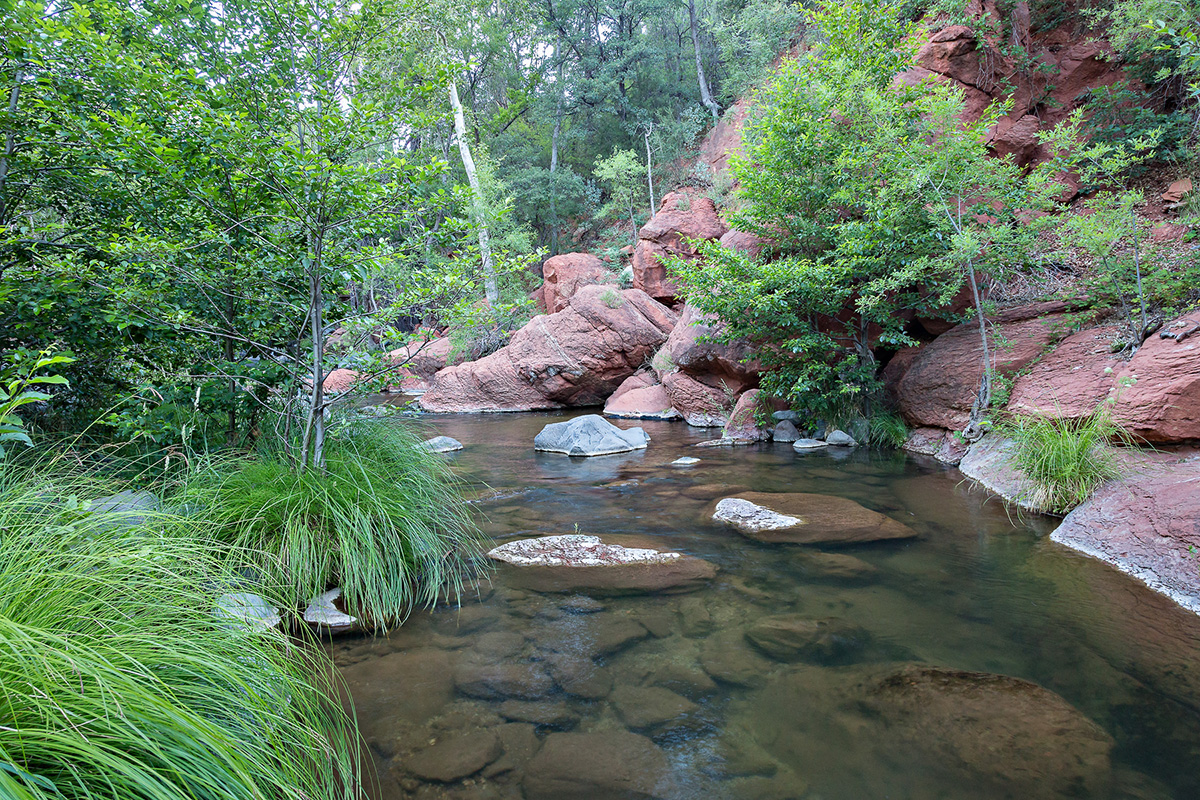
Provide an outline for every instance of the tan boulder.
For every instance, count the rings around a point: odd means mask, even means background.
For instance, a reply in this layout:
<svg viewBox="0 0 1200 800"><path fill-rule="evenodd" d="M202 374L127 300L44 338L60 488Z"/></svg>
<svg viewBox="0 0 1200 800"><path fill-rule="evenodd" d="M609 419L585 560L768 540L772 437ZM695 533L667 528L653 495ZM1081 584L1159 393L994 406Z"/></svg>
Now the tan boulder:
<svg viewBox="0 0 1200 800"><path fill-rule="evenodd" d="M669 304L675 303L680 294L680 288L668 274L661 260L669 255L691 258L696 256L696 248L688 240L719 240L728 229L711 199L677 190L666 195L657 214L641 229L632 262L634 287L645 291L657 300Z"/></svg>
<svg viewBox="0 0 1200 800"><path fill-rule="evenodd" d="M707 376L705 382L711 385L725 387L736 393L757 385L760 365L751 359L752 353L749 346L743 343L723 344L713 341L724 329L724 325L713 315L701 312L691 306L685 306L655 366L661 370L677 369L698 376Z"/></svg>
<svg viewBox="0 0 1200 800"><path fill-rule="evenodd" d="M1176 204L1181 203L1185 196L1193 190L1193 183L1191 178L1184 178L1171 183L1167 190L1162 194L1162 198L1165 203L1172 204Z"/></svg>
<svg viewBox="0 0 1200 800"><path fill-rule="evenodd" d="M639 290L618 291L606 286L584 286L569 300L568 307L555 314L537 316L515 334L509 344L483 359L447 368L434 375L427 393L419 401L424 410L444 412L515 411L601 404L627 377L635 373L665 341L676 320L675 314Z"/></svg>
<svg viewBox="0 0 1200 800"><path fill-rule="evenodd" d="M330 393L343 393L352 390L361 378L361 374L354 370L340 368L329 372L322 381L323 391Z"/></svg>
<svg viewBox="0 0 1200 800"><path fill-rule="evenodd" d="M803 544L851 544L918 537L917 532L902 523L846 498L822 494L745 492L718 501L712 509L713 519L731 525L747 537L763 542Z"/></svg>
<svg viewBox="0 0 1200 800"><path fill-rule="evenodd" d="M583 286L603 283L616 284L616 277L597 256L586 253L569 253L555 256L546 260L543 265L543 276L542 297L547 313L553 314L566 308L571 297Z"/></svg>

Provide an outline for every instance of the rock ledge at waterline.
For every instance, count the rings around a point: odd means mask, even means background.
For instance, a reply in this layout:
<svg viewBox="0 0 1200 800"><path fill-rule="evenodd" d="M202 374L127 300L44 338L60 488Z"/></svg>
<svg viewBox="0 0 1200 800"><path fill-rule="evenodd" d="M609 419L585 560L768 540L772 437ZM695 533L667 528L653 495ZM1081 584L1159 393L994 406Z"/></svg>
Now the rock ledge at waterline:
<svg viewBox="0 0 1200 800"><path fill-rule="evenodd" d="M645 538L618 536L598 537L579 533L513 541L492 549L487 556L504 564L511 581L523 588L543 592L584 592L603 595L635 594L645 592L681 593L698 589L717 574L716 566L700 558L659 548Z"/></svg>

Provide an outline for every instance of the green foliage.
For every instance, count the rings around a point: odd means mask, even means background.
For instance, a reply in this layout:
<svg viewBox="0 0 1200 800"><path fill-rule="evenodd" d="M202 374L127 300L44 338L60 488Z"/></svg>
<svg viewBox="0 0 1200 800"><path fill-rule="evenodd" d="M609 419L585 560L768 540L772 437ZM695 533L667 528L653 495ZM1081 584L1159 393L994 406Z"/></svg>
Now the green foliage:
<svg viewBox="0 0 1200 800"><path fill-rule="evenodd" d="M637 227L635 219L635 204L645 179L645 168L634 151L614 149L610 156L597 159L593 173L595 179L603 185L609 194L610 200L600 210L597 215L601 219L621 214L628 216L634 228L633 235L636 243Z"/></svg>
<svg viewBox="0 0 1200 800"><path fill-rule="evenodd" d="M279 447L264 447L256 456L228 461L213 461L199 468L187 484L180 501L197 508L211 535L231 546L268 554L273 558L259 566L268 574L278 573L289 588L292 606L335 586L342 587L352 612L382 627L405 616L415 607L433 604L446 588L456 589L481 566L481 551L476 529L468 517L446 464L422 448L419 436L399 424L359 421L345 423L329 441L324 470L296 470Z"/></svg>
<svg viewBox="0 0 1200 800"><path fill-rule="evenodd" d="M899 449L906 443L909 433L908 427L900 415L891 411L880 411L873 414L868 420L868 425L871 443L895 449Z"/></svg>
<svg viewBox="0 0 1200 800"><path fill-rule="evenodd" d="M268 585L243 588L244 580L227 566L229 553L206 544L201 527L176 517L157 513L140 529L132 516L88 514L89 500L113 488L66 476L61 462L23 471L0 467L0 759L0 796L25 800L266 800L349 800L358 796L358 743L351 726L336 703L337 690L314 654L279 631L232 625L213 614L220 594L249 590L276 600Z"/></svg>
<svg viewBox="0 0 1200 800"><path fill-rule="evenodd" d="M719 17L714 21L713 34L728 74L721 86L721 97L726 105L735 101L768 75L769 67L778 55L786 50L801 27L804 19L802 7L798 4L781 0L747 0L737 12Z"/></svg>
<svg viewBox="0 0 1200 800"><path fill-rule="evenodd" d="M50 394L30 387L55 385L62 386L67 385L67 379L60 375L39 374L50 367L71 364L75 359L64 355L55 355L48 351L35 354L19 351L0 356L0 461L4 460L6 452L3 444L14 442L30 447L34 444L27 433L24 420L16 414L17 409L36 403L47 401L51 398Z"/></svg>
<svg viewBox="0 0 1200 800"><path fill-rule="evenodd" d="M1110 443L1121 440L1130 445L1130 438L1111 417L1110 402L1102 403L1089 415L1077 421L1059 415L1037 414L1016 416L1001 428L1015 441L1011 462L1035 483L1031 496L1021 498L1025 503L1038 510L1062 514L1083 502L1103 483L1120 475L1120 468Z"/></svg>

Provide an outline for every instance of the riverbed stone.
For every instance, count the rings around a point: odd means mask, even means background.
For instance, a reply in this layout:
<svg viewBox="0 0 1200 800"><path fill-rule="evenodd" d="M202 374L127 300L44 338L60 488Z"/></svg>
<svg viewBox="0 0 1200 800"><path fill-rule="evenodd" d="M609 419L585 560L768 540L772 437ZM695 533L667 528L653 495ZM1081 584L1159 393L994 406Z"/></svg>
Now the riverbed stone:
<svg viewBox="0 0 1200 800"><path fill-rule="evenodd" d="M451 452L463 449L463 444L457 440L447 436L438 436L424 441L422 444L423 449L427 450L434 453L444 453Z"/></svg>
<svg viewBox="0 0 1200 800"><path fill-rule="evenodd" d="M576 592L604 596L658 592L681 593L699 589L716 575L716 566L700 558L663 549L651 538L614 535L600 537L581 534L568 534L509 542L490 551L488 557L502 563L507 577L513 585L540 592Z"/></svg>
<svg viewBox="0 0 1200 800"><path fill-rule="evenodd" d="M620 453L645 448L650 438L640 426L622 430L599 415L591 414L578 417L565 422L547 424L535 438L534 446L537 451L560 453L576 457L588 457Z"/></svg>
<svg viewBox="0 0 1200 800"><path fill-rule="evenodd" d="M403 762L406 770L420 779L447 783L465 778L478 772L501 756L503 752L502 744L494 731L485 729L447 738L406 757Z"/></svg>
<svg viewBox="0 0 1200 800"><path fill-rule="evenodd" d="M528 764L523 785L527 800L666 800L675 796L677 791L666 756L651 740L643 736L623 731L606 731L586 733L555 733L546 738L539 752Z"/></svg>
<svg viewBox="0 0 1200 800"><path fill-rule="evenodd" d="M322 593L311 599L306 605L303 615L304 622L319 632L334 635L361 631L364 627L357 618L347 613L342 589L338 587Z"/></svg>
<svg viewBox="0 0 1200 800"><path fill-rule="evenodd" d="M614 682L609 670L594 663L590 657L583 657L572 654L554 654L546 658L546 665L551 675L565 693L587 700L599 700L608 696L612 691Z"/></svg>
<svg viewBox="0 0 1200 800"><path fill-rule="evenodd" d="M698 705L677 693L661 687L644 687L623 686L615 688L609 699L623 723L632 731L653 736L680 729L694 727L698 724L696 716L701 709Z"/></svg>
<svg viewBox="0 0 1200 800"><path fill-rule="evenodd" d="M805 568L808 577L817 579L849 584L867 583L878 579L881 573L877 567L859 558L845 553L803 552L798 557L799 564Z"/></svg>
<svg viewBox="0 0 1200 800"><path fill-rule="evenodd" d="M488 700L503 700L511 698L527 700L537 700L551 693L555 687L554 681L540 665L532 663L510 662L504 663L468 662L458 666L453 672L454 685L460 693L470 697Z"/></svg>
<svg viewBox="0 0 1200 800"><path fill-rule="evenodd" d="M670 463L673 466L692 466L698 463L700 463L701 459L693 457L681 457Z"/></svg>
<svg viewBox="0 0 1200 800"><path fill-rule="evenodd" d="M541 741L537 735L535 724L514 722L499 725L493 728L501 743L504 753L481 772L484 778L493 778L503 775L519 774L541 746Z"/></svg>
<svg viewBox="0 0 1200 800"><path fill-rule="evenodd" d="M749 647L742 630L723 630L703 640L700 651L700 662L707 673L717 681L742 687L757 688L763 686L773 666L769 661Z"/></svg>
<svg viewBox="0 0 1200 800"><path fill-rule="evenodd" d="M746 492L718 502L712 512L714 520L727 522L749 538L764 542L806 544L850 544L914 538L918 533L902 523L846 498L808 493L774 493Z"/></svg>
<svg viewBox="0 0 1200 800"><path fill-rule="evenodd" d="M818 450L829 446L826 442L820 439L812 438L800 438L792 442L793 449L798 452L804 452Z"/></svg>
<svg viewBox="0 0 1200 800"><path fill-rule="evenodd" d="M886 770L864 770L852 777L858 796L961 797L970 786L969 796L1044 799L1071 797L1108 797L1112 778L1111 755L1115 742L1103 729L1052 691L1027 681L1002 675L966 671L922 664L839 670L808 668L785 672L771 681L754 702L757 739L775 756L801 773L847 760L841 743L851 736L856 743L855 763L877 762L892 765ZM812 720L791 711L812 705L832 706L831 713Z"/></svg>
<svg viewBox="0 0 1200 800"><path fill-rule="evenodd" d="M684 636L692 638L706 637L713 629L714 623L710 610L704 600L700 597L687 597L680 603L679 610L681 621L681 629Z"/></svg>
<svg viewBox="0 0 1200 800"><path fill-rule="evenodd" d="M758 620L746 631L745 638L760 651L774 660L786 662L804 660L825 665L846 663L863 650L869 642L869 636L864 629L840 618L811 619L797 615L779 615Z"/></svg>
<svg viewBox="0 0 1200 800"><path fill-rule="evenodd" d="M707 696L717 691L717 685L709 675L694 663L677 660L670 660L659 663L647 676L646 681L647 685L669 689L693 700Z"/></svg>
<svg viewBox="0 0 1200 800"><path fill-rule="evenodd" d="M686 498L696 500L711 500L751 490L749 486L737 484L717 483L705 483L686 487L679 492Z"/></svg>
<svg viewBox="0 0 1200 800"><path fill-rule="evenodd" d="M454 681L449 654L442 649L420 647L387 654L341 668L342 679L355 707L372 710L372 714L361 716L359 723L364 738L384 740L391 736L393 731L405 723L421 724L431 718L450 702L454 694Z"/></svg>
<svg viewBox="0 0 1200 800"><path fill-rule="evenodd" d="M787 419L777 422L772 432L772 437L773 441L784 443L794 443L802 438L801 434L793 422Z"/></svg>
<svg viewBox="0 0 1200 800"><path fill-rule="evenodd" d="M860 443L852 436L839 429L836 429L826 435L825 442L827 445L839 447L856 447Z"/></svg>
<svg viewBox="0 0 1200 800"><path fill-rule="evenodd" d="M509 721L530 723L539 726L551 727L565 730L573 728L580 720L580 714L564 701L528 701L510 700L501 703L498 709L499 715Z"/></svg>

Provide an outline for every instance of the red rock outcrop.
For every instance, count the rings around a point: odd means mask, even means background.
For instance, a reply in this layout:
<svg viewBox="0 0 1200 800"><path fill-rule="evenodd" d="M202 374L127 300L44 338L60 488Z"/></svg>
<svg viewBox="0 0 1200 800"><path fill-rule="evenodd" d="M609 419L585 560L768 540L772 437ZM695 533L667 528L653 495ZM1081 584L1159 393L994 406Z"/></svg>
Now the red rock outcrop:
<svg viewBox="0 0 1200 800"><path fill-rule="evenodd" d="M441 337L430 340L413 342L388 353L388 363L402 368L407 373L427 380L450 363L453 346L449 337Z"/></svg>
<svg viewBox="0 0 1200 800"><path fill-rule="evenodd" d="M1079 420L1091 413L1102 400L1111 399L1114 418L1136 438L1155 443L1177 443L1200 439L1200 337L1188 338L1181 342L1152 335L1129 361L1123 361L1110 354L1110 345L1117 333L1117 328L1110 326L1085 330L1068 337L1015 382L1008 409L1018 413L1036 413ZM1171 331L1176 323L1168 323L1164 330Z"/></svg>
<svg viewBox="0 0 1200 800"><path fill-rule="evenodd" d="M740 440L759 441L768 440L770 436L765 427L759 425L755 417L760 403L760 391L756 389L751 389L742 394L731 412L723 433L723 437Z"/></svg>
<svg viewBox="0 0 1200 800"><path fill-rule="evenodd" d="M688 424L697 427L722 427L726 423L735 400L736 395L720 388L709 385L686 373L678 371L671 371L662 374L662 384L673 406Z"/></svg>
<svg viewBox="0 0 1200 800"><path fill-rule="evenodd" d="M1078 37L1067 24L1048 31L1031 31L1029 3L1017 3L1008 18L1012 42L1025 64L1021 67L994 42L979 37L976 27L952 24L933 31L917 53L915 67L897 76L898 84L914 85L928 79L950 81L964 92L966 103L962 117L967 123L979 120L990 103L1011 98L1013 107L990 131L990 143L998 155L1011 155L1017 164L1023 166L1047 160L1051 155L1038 140L1038 132L1052 129L1085 101L1089 90L1112 85L1129 77L1112 54L1112 47L1102 40ZM977 17L988 15L999 21L999 13L994 2L982 2L967 11Z"/></svg>
<svg viewBox="0 0 1200 800"><path fill-rule="evenodd" d="M1154 336L1150 337L1117 374L1118 379L1134 380L1131 386L1115 388L1114 416L1133 436L1154 443L1172 443L1200 439L1200 334L1179 342ZM1200 322L1200 314L1189 318ZM1173 325L1169 324L1163 330L1171 330Z"/></svg>
<svg viewBox="0 0 1200 800"><path fill-rule="evenodd" d="M706 340L721 333L722 325L711 315L706 315L689 306L685 306L676 326L653 364L674 407L689 424L702 427L724 426L737 396L746 390L757 386L760 368L756 362L748 361L751 352L745 344L723 344Z"/></svg>
<svg viewBox="0 0 1200 800"><path fill-rule="evenodd" d="M339 368L328 372L322 382L322 386L325 392L332 393L341 393L350 391L359 381L361 377L360 373L349 369ZM311 376L308 381L311 385Z"/></svg>
<svg viewBox="0 0 1200 800"><path fill-rule="evenodd" d="M1182 463L1152 466L1101 488L1093 497L1070 513L1052 535L1052 539L1112 564L1195 612L1200 613L1200 575L1195 555L1188 549L1200 547L1200 457Z"/></svg>
<svg viewBox="0 0 1200 800"><path fill-rule="evenodd" d="M434 375L428 392L418 401L425 410L443 412L515 411L600 404L665 342L677 319L674 313L639 290L617 291L605 286L584 286L570 300L567 308L553 315L538 315L519 331L505 347L480 360L446 368Z"/></svg>
<svg viewBox="0 0 1200 800"><path fill-rule="evenodd" d="M696 249L687 240L718 240L729 230L711 199L682 190L667 194L663 199L658 213L641 229L632 262L633 280L634 287L643 290L653 298L669 305L675 303L679 295L679 287L669 276L660 259L671 254L689 259L696 255Z"/></svg>
<svg viewBox="0 0 1200 800"><path fill-rule="evenodd" d="M722 235L719 241L722 247L742 253L752 259L757 258L771 243L759 235L731 229Z"/></svg>
<svg viewBox="0 0 1200 800"><path fill-rule="evenodd" d="M917 427L938 427L953 430L966 426L983 371L982 350L977 322L969 321L952 329L924 347L897 385L897 399L900 411L908 422ZM993 326L992 335L994 362L999 374L1012 374L1034 361L1060 334L1066 305L1062 303L1043 303L1003 311L991 318Z"/></svg>
<svg viewBox="0 0 1200 800"><path fill-rule="evenodd" d="M547 313L553 314L566 308L569 300L582 287L586 285L606 283L616 283L616 276L609 271L598 257L587 253L569 253L555 256L546 260L543 265L543 276L542 297Z"/></svg>

